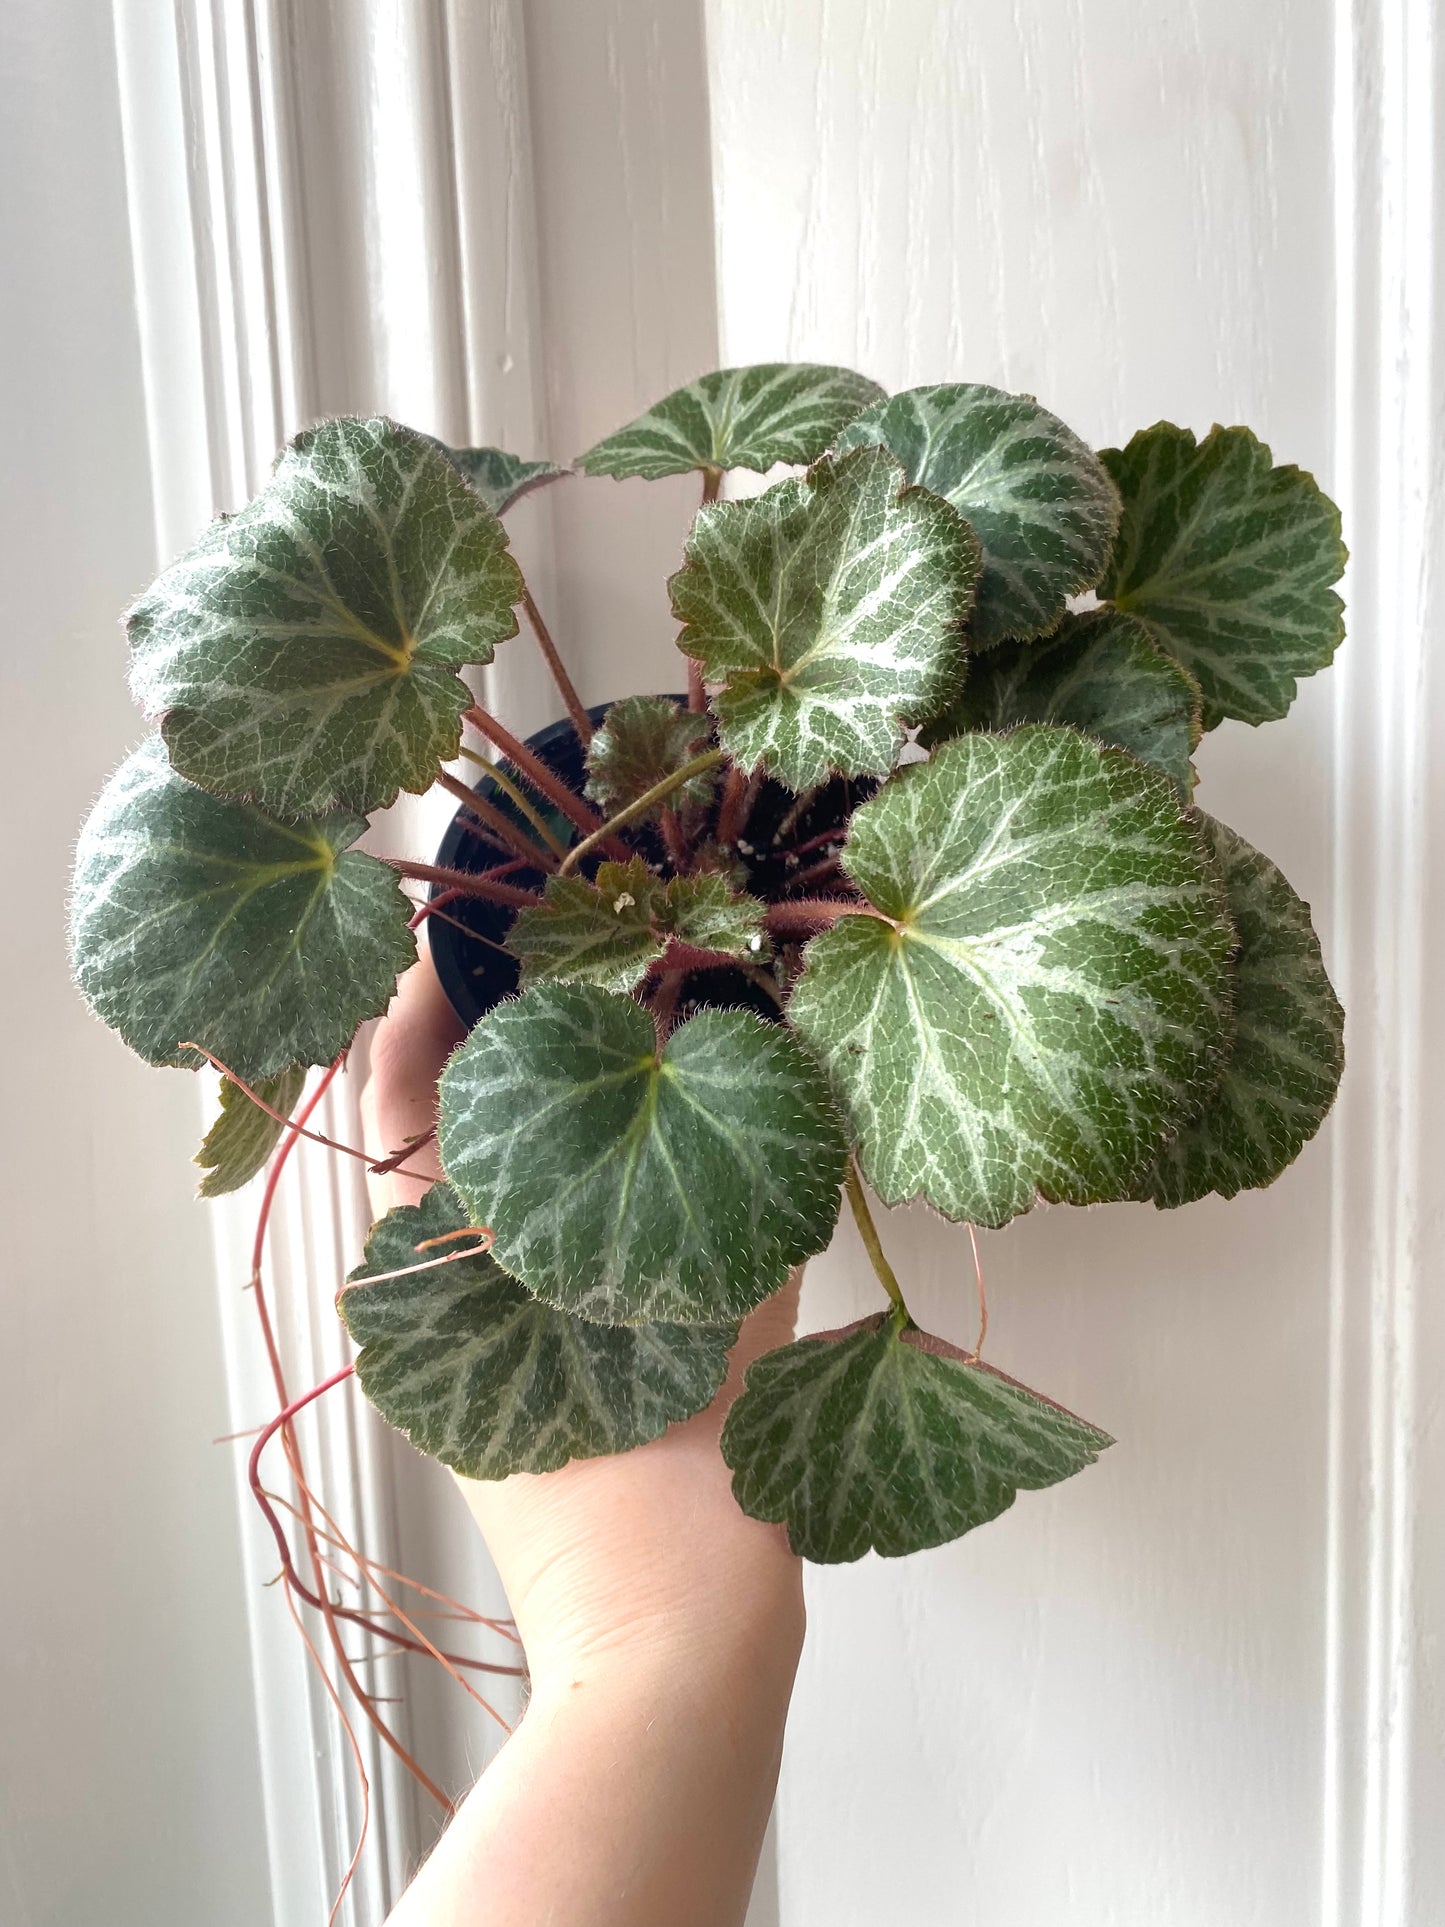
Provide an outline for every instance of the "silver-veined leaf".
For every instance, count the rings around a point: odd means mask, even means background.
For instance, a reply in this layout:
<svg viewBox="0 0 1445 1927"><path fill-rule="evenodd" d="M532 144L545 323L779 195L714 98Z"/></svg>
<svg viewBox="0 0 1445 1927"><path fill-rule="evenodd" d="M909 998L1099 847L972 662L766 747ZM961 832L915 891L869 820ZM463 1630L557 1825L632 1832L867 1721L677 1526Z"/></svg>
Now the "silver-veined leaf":
<svg viewBox="0 0 1445 1927"><path fill-rule="evenodd" d="M365 828L363 819L339 814L308 822L284 823L250 806L214 796L177 775L154 736L131 755L105 788L79 838L72 896L71 947L76 980L92 1009L153 1064L199 1064L182 1043L200 1043L249 1082L292 1066L327 1063L350 1041L361 1022L383 1012L416 948L407 926L411 908L391 867L349 847Z"/></svg>
<svg viewBox="0 0 1445 1927"><path fill-rule="evenodd" d="M353 1272L338 1304L352 1337L362 1347L355 1365L362 1388L379 1411L420 1449L469 1478L488 1479L553 1470L572 1460L623 1452L661 1435L668 1425L706 1408L722 1385L737 1327L663 1324L624 1327L593 1324L539 1302L483 1252L401 1276L367 1281L375 1273L402 1271L456 1248L417 1252L418 1245L461 1229L471 1223L451 1188L439 1183L415 1206L397 1207L371 1229L363 1265Z"/></svg>
<svg viewBox="0 0 1445 1927"><path fill-rule="evenodd" d="M612 814L626 806L694 759L712 742L712 717L692 713L667 697L642 695L622 699L611 705L587 748L587 794ZM717 772L708 769L690 778L665 800L685 816L707 806L714 793Z"/></svg>
<svg viewBox="0 0 1445 1927"><path fill-rule="evenodd" d="M654 926L664 887L638 856L625 863L603 862L594 881L575 875L549 877L542 905L520 910L510 929L506 944L521 962L523 985L549 981L589 983L623 993L640 982L650 963L662 956L664 945Z"/></svg>
<svg viewBox="0 0 1445 1927"><path fill-rule="evenodd" d="M756 898L734 892L726 878L716 873L697 872L676 876L667 883L659 913L659 924L669 937L696 950L740 958L767 957L770 949L763 929L764 905Z"/></svg>
<svg viewBox="0 0 1445 1927"><path fill-rule="evenodd" d="M1124 449L1101 452L1123 498L1123 518L1101 595L1145 621L1162 646L1191 672L1201 686L1206 730L1230 716L1254 725L1286 714L1299 679L1328 665L1343 635L1343 603L1333 587L1346 563L1339 512L1309 474L1294 466L1274 465L1270 450L1246 428L1215 426L1200 444L1190 431L1162 422L1135 435Z"/></svg>
<svg viewBox="0 0 1445 1927"><path fill-rule="evenodd" d="M921 738L930 745L975 729L1005 730L1030 722L1065 725L1122 748L1172 777L1186 802L1192 794L1194 774L1190 758L1200 735L1200 691L1186 670L1157 646L1143 623L1108 608L1065 617L1052 635L1030 642L1008 642L970 660L967 680L960 696Z"/></svg>
<svg viewBox="0 0 1445 1927"><path fill-rule="evenodd" d="M827 1564L854 1560L871 1550L889 1558L944 1544L993 1519L1012 1505L1018 1491L1046 1488L1088 1467L1112 1441L1108 1435L1012 1380L884 1312L838 1332L809 1337L762 1356L747 1371L744 1389L729 1411L720 1443L739 1505L752 1517L786 1524L794 1552Z"/></svg>
<svg viewBox="0 0 1445 1927"><path fill-rule="evenodd" d="M946 498L975 529L983 547L983 568L969 634L972 647L983 650L1005 638L1037 636L1050 630L1063 612L1067 597L1094 586L1102 573L1119 519L1118 496L1100 460L1065 424L1031 398L980 384L949 384L909 390L875 406L849 424L838 440L839 449L881 443L901 461L910 480Z"/></svg>
<svg viewBox="0 0 1445 1927"><path fill-rule="evenodd" d="M701 510L685 549L685 566L670 581L674 613L684 625L677 646L700 663L706 680L723 685L711 698L722 744L744 769L760 765L794 790L812 788L830 774L884 774L894 766L907 724L924 720L944 706L958 684L962 663L962 627L970 609L978 566L977 543L967 526L942 500L906 485L896 462L882 449L864 448L747 500Z"/></svg>
<svg viewBox="0 0 1445 1927"><path fill-rule="evenodd" d="M1009 734L962 736L901 773L855 813L842 864L880 915L847 914L810 944L788 1017L827 1065L847 1107L865 1176L888 1204L922 1193L948 1217L997 1226L1043 1197L1077 1204L1127 1196L1166 1136L1198 1112L1217 1079L1228 1040L1230 928L1217 875L1165 776L1067 729L1028 725Z"/></svg>
<svg viewBox="0 0 1445 1927"><path fill-rule="evenodd" d="M567 472L558 465L546 460L528 461L494 447L454 448L438 442L437 446L494 515L500 517L520 497Z"/></svg>
<svg viewBox="0 0 1445 1927"><path fill-rule="evenodd" d="M547 981L589 983L621 993L638 986L651 965L662 960L669 941L724 958L766 956L762 905L757 899L735 895L724 877L711 873L677 876L663 884L638 856L625 863L603 862L593 882L575 875L550 877L541 906L520 910L509 931L506 945L521 960L523 986Z"/></svg>
<svg viewBox="0 0 1445 1927"><path fill-rule="evenodd" d="M676 1028L659 1055L651 1017L630 999L588 986L541 985L488 1014L452 1058L441 1080L439 1144L444 1167L475 1221L492 1227L498 1260L540 1298L605 1323L719 1323L740 1317L781 1285L789 1269L827 1244L836 1218L845 1149L823 1077L790 1035L745 1011L708 1009Z"/></svg>
<svg viewBox="0 0 1445 1927"><path fill-rule="evenodd" d="M672 392L630 424L605 438L579 458L577 466L589 475L654 479L695 470L721 472L737 468L765 471L779 463L809 463L822 454L853 415L881 397L884 391L871 381L846 369L819 365L775 363L714 372Z"/></svg>
<svg viewBox="0 0 1445 1927"><path fill-rule="evenodd" d="M460 715L472 699L456 670L492 661L495 643L517 632L513 607L524 587L500 524L430 439L384 419L329 421L297 437L283 453L269 482L242 512L214 523L194 548L159 577L128 614L133 689L149 715L164 714L163 730L174 765L195 782L285 815L314 816L338 805L365 812L391 804L400 790L425 791L460 743Z"/></svg>
<svg viewBox="0 0 1445 1927"><path fill-rule="evenodd" d="M1239 942L1235 963L1234 1043L1219 1086L1200 1117L1164 1147L1141 1190L1162 1208L1182 1205L1214 1191L1229 1199L1241 1190L1271 1184L1315 1134L1332 1105L1343 1067L1343 1013L1327 976L1308 908L1273 863L1225 826L1206 816L1200 824L1224 875Z"/></svg>
<svg viewBox="0 0 1445 1927"><path fill-rule="evenodd" d="M263 1168L286 1126L281 1120L289 1116L305 1085L306 1068L294 1065L256 1083L256 1092L280 1117L275 1117L252 1100L231 1078L223 1076L219 1083L219 1110L193 1161L204 1170L197 1194L206 1199L228 1194L242 1187Z"/></svg>

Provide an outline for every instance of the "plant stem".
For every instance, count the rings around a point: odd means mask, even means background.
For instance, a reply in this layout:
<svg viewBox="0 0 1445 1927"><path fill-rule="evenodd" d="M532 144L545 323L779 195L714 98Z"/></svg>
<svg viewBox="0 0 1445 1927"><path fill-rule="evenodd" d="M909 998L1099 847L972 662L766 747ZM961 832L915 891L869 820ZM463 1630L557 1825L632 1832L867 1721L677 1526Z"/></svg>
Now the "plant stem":
<svg viewBox="0 0 1445 1927"><path fill-rule="evenodd" d="M491 803L444 769L439 769L435 781L466 808L481 826L508 851L543 871L551 870L562 853L561 847L548 835L551 853L542 847Z"/></svg>
<svg viewBox="0 0 1445 1927"><path fill-rule="evenodd" d="M536 892L517 888L504 883L488 881L486 877L458 870L384 856L383 861L402 875L457 890L459 894L475 896L510 907L523 908L537 905L543 900Z"/></svg>
<svg viewBox="0 0 1445 1927"><path fill-rule="evenodd" d="M681 873L688 869L691 856L676 809L666 804L661 811L659 819L664 845L675 870Z"/></svg>
<svg viewBox="0 0 1445 1927"><path fill-rule="evenodd" d="M660 1057L667 1043L683 981L683 971L668 971L660 979L650 1004L650 1008L654 1023L657 1053Z"/></svg>
<svg viewBox="0 0 1445 1927"><path fill-rule="evenodd" d="M524 587L522 605L533 629L537 641L558 688L584 749L590 743L593 732L592 722L562 661L529 588Z"/></svg>
<svg viewBox="0 0 1445 1927"><path fill-rule="evenodd" d="M866 915L887 922L873 907L860 901L831 898L806 898L793 901L769 903L765 919L770 930L780 933L808 931L823 925L829 925L847 915Z"/></svg>
<svg viewBox="0 0 1445 1927"><path fill-rule="evenodd" d="M718 843L725 847L735 845L742 826L743 809L749 786L749 779L739 765L735 764L729 770L717 819L716 836Z"/></svg>
<svg viewBox="0 0 1445 1927"><path fill-rule="evenodd" d="M557 874L564 875L573 870L584 856L613 837L617 830L645 815L656 804L675 792L695 776L710 770L725 760L726 752L718 747L702 753L650 787L567 853Z"/></svg>
<svg viewBox="0 0 1445 1927"><path fill-rule="evenodd" d="M465 712L465 719L500 750L540 793L552 801L585 836L602 826L602 818L501 723L479 705L474 705Z"/></svg>
<svg viewBox="0 0 1445 1927"><path fill-rule="evenodd" d="M315 1108L315 1102L309 1099L293 1118L289 1118L262 1099L250 1085L205 1047L188 1039L178 1048L192 1050L206 1059L215 1071L228 1079L258 1108L284 1127L295 1138L302 1138L365 1163L370 1171L374 1166L369 1153L308 1128L306 1121ZM404 1170L398 1161L403 1155L410 1155L410 1149L387 1161L385 1168L404 1176L430 1180L428 1174ZM318 1088L323 1095L333 1073L329 1072L327 1078Z"/></svg>
<svg viewBox="0 0 1445 1927"><path fill-rule="evenodd" d="M706 702L702 665L694 659L688 658L688 710L694 713L704 713ZM707 507L718 500L724 473L718 468L706 467L703 472L702 506Z"/></svg>
<svg viewBox="0 0 1445 1927"><path fill-rule="evenodd" d="M489 779L505 794L532 825L538 834L559 857L565 853L565 847L555 835L545 819L522 790L496 762L463 744L459 750L460 756L485 771Z"/></svg>
<svg viewBox="0 0 1445 1927"><path fill-rule="evenodd" d="M878 1278L896 1310L907 1317L907 1307L895 1274L885 1254L868 1205L861 1178L854 1159L850 1154L845 1175L844 1185L862 1242Z"/></svg>

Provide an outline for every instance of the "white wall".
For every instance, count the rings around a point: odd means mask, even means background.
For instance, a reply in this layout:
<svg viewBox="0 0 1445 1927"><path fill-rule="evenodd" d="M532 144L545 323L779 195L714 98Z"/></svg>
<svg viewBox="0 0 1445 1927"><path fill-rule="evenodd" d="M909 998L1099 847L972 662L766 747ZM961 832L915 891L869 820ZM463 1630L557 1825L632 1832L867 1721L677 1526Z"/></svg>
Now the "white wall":
<svg viewBox="0 0 1445 1927"><path fill-rule="evenodd" d="M1354 1013L1342 1116L1270 1192L1164 1215L1143 1207L1041 1211L984 1241L992 1359L1098 1421L1120 1440L1095 1469L954 1546L908 1561L811 1574L811 1628L779 1797L782 1917L788 1927L882 1918L920 1927L1169 1922L1171 1927L1422 1927L1445 1914L1438 1646L1445 1489L1438 1394L1438 1267L1419 1249L1442 1219L1439 1117L1412 1079L1429 1005L1409 969L1444 932L1437 815L1410 764L1445 717L1430 653L1440 558L1438 307L1432 311L1435 44L1428 7L1259 0L1140 7L1129 0L753 0L708 0L721 348L727 362L783 355L855 364L890 386L964 377L1031 391L1101 444L1165 416L1197 428L1243 419L1344 498L1355 547L1388 549L1389 597L1368 564L1355 570L1348 660L1304 689L1288 723L1260 733L1229 724L1202 745L1200 801L1268 849L1311 903ZM887 1224L914 1306L948 1337L970 1343L976 1320L966 1239L918 1209ZM804 1318L833 1325L877 1301L851 1236L811 1269Z"/></svg>
<svg viewBox="0 0 1445 1927"><path fill-rule="evenodd" d="M3 1276L5 1383L0 1403L0 1524L5 1594L0 1647L0 1917L7 1927L155 1927L163 1921L256 1927L270 1907L229 1449L209 1444L227 1425L209 1230L190 1194L198 1115L194 1080L150 1072L87 1015L68 983L62 928L71 843L96 790L143 727L124 690L124 644L115 617L156 566L109 10L105 0L9 0L0 19L0 380L0 546L5 554L0 709L6 828L2 855L5 1100L0 1110L0 1178L6 1201Z"/></svg>

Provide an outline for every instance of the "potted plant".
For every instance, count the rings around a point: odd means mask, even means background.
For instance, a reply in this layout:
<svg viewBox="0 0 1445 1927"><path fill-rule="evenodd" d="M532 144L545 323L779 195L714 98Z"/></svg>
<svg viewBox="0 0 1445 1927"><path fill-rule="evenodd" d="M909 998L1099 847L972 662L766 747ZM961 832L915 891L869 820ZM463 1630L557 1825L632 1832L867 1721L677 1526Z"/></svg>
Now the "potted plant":
<svg viewBox="0 0 1445 1927"><path fill-rule="evenodd" d="M1000 1227L1041 1199L1072 1205L1131 1199L1165 1208L1272 1182L1319 1127L1342 1071L1342 1019L1305 906L1270 860L1195 806L1192 756L1203 729L1277 719L1342 638L1340 517L1312 480L1237 426L1196 437L1164 422L1096 455L1033 398L957 383L892 396L843 369L775 364L713 374L677 391L578 460L586 475L652 478L696 470L704 497L670 586L688 694L642 693L585 711L509 551L501 515L560 471L493 450L452 450L387 420L330 420L296 437L259 495L165 571L128 614L135 697L160 726L109 782L80 837L73 899L73 968L90 1006L152 1064L223 1069L220 1116L203 1149L208 1194L241 1184L293 1141L308 1066L336 1066L360 1026L385 1009L423 921L468 1033L441 1078L437 1139L446 1182L377 1223L341 1300L365 1392L423 1450L481 1479L635 1447L714 1399L740 1321L829 1240L845 1197L882 1288L875 1315L760 1357L721 1435L738 1503L815 1561L902 1554L950 1540L1088 1465L1111 1440L1096 1427L915 1324L868 1207L921 1197L959 1225ZM567 716L528 745L479 705L460 676L517 633L521 606L558 681ZM438 862L378 858L355 848L370 813L440 782L459 808ZM728 470L802 467L750 500L719 500ZM468 728L497 755L473 790L448 773Z"/></svg>

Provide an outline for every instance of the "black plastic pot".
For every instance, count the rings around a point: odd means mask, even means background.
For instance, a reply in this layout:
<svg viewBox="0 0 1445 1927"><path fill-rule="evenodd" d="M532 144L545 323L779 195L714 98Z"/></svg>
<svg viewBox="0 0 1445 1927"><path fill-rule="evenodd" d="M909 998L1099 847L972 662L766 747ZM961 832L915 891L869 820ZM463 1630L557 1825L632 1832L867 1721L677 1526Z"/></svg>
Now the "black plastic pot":
<svg viewBox="0 0 1445 1927"><path fill-rule="evenodd" d="M458 897L427 920L431 953L442 985L457 1015L468 1028L518 988L519 967L502 946L515 911L474 897ZM870 780L848 782L838 778L820 789L801 806L792 793L770 780L762 785L737 854L746 874L741 887L767 900L782 895L798 868L814 860L816 851L790 861L793 846L845 825L852 808L877 786ZM778 1018L778 1006L763 989L737 969L692 972L678 1015L702 1005L751 1008L769 1020ZM573 723L565 717L527 738L527 746L559 777L580 794L584 777L583 755ZM499 850L468 827L461 805L437 851L438 866L478 873L504 860ZM524 820L490 776L482 774L473 791L521 825ZM566 818L528 790L529 796L564 843L576 836ZM662 863L665 854L651 831L627 832L649 859ZM540 890L546 880L540 871L518 870L507 881ZM600 726L610 705L602 704L588 710L593 723ZM518 774L505 760L501 766L515 780ZM433 886L432 898L443 894L441 886Z"/></svg>

